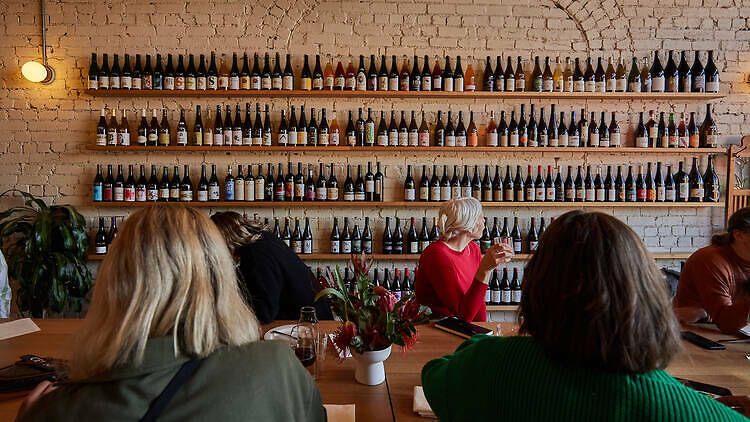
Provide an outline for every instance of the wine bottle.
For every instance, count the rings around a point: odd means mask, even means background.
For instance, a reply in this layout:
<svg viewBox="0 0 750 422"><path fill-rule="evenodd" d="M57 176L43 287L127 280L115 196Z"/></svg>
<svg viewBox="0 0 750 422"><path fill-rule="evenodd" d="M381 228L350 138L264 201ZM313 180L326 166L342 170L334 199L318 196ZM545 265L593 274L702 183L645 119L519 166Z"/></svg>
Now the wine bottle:
<svg viewBox="0 0 750 422"><path fill-rule="evenodd" d="M718 145L718 130L717 126L714 121L711 114L711 105L707 103L706 108L706 115L703 123L700 129L700 138L699 143L700 147L707 148L716 148Z"/></svg>
<svg viewBox="0 0 750 422"><path fill-rule="evenodd" d="M335 175L335 168L333 163L331 163L330 168L330 174L327 183L327 194L326 196L328 201L337 201L339 197L339 190L338 183L337 179Z"/></svg>
<svg viewBox="0 0 750 422"><path fill-rule="evenodd" d="M704 70L705 80L705 91L711 93L719 93L719 73L713 59L713 50L709 50L707 63Z"/></svg>
<svg viewBox="0 0 750 422"><path fill-rule="evenodd" d="M693 161L691 170L689 174L689 202L703 202L705 197L704 183L698 165L697 161L697 157L693 157Z"/></svg>
<svg viewBox="0 0 750 422"><path fill-rule="evenodd" d="M710 155L708 157L708 163L703 178L704 189L705 193L704 198L704 202L719 202L720 194L720 189L719 180L714 170L714 163L713 165L714 157Z"/></svg>

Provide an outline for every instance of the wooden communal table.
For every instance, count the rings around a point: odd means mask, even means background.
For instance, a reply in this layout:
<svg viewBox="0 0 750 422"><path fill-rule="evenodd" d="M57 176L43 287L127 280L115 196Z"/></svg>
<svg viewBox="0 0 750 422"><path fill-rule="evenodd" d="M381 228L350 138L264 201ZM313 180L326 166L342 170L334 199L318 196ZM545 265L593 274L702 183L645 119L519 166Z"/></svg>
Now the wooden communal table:
<svg viewBox="0 0 750 422"><path fill-rule="evenodd" d="M428 326L419 326L419 342L403 355L399 347L395 347L385 365L389 383L371 387L360 385L353 379L354 365L351 359L340 362L329 343L328 352L322 361L318 384L325 404L356 404L356 421L392 421L390 403L392 404L397 421L426 421L412 413L413 387L421 384L420 376L422 366L429 360L452 352L461 344L462 339ZM727 351L709 351L685 342L683 350L666 370L674 376L722 386L730 389L736 395L750 395L750 361L744 355L750 351L750 343L727 344ZM0 366L11 364L22 354L31 353L43 356L69 358L72 347L70 338L83 320L36 320L40 332L0 341ZM13 420L24 394L0 395L0 421ZM712 326L694 326L684 327L713 340L731 337L720 333ZM481 323L495 331L499 325L503 335L513 335L518 327L513 323ZM332 322L321 322L321 329L326 332L332 332L338 325ZM263 328L283 324L279 322Z"/></svg>

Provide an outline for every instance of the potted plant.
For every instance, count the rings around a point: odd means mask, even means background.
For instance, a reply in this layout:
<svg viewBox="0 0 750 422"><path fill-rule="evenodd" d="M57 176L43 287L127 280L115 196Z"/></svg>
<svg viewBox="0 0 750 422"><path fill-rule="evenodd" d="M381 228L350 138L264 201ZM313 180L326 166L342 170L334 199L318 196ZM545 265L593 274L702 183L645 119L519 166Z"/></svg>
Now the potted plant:
<svg viewBox="0 0 750 422"><path fill-rule="evenodd" d="M354 279L351 286L346 286L337 267L334 272L327 270L323 273L321 282L324 288L316 295L316 299L326 295L330 298L335 314L343 320L334 337L334 343L343 351L350 350L356 362L355 371L355 379L362 384L377 385L385 380L383 361L389 357L393 343L400 346L405 350L414 345L418 339L416 325L427 323L430 309L417 303L413 294L398 299L384 287L372 285L368 273L373 261L362 254L352 256L351 261L354 271Z"/></svg>
<svg viewBox="0 0 750 422"><path fill-rule="evenodd" d="M91 275L85 264L88 242L85 218L70 205L57 205L49 206L42 200L28 193L13 189L0 194L0 198L16 191L24 198L24 205L10 208L0 213L0 245L7 261L9 278L15 280L19 286L17 294L18 305L21 312L32 317L43 317L47 311L60 312L67 310L80 311L82 302L91 285Z"/></svg>

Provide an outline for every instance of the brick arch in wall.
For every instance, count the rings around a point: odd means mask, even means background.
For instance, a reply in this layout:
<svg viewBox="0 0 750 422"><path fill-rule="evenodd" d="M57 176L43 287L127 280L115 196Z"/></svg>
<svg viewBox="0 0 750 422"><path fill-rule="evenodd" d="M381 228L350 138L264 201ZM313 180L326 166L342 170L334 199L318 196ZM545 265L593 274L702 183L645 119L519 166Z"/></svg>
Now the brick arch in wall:
<svg viewBox="0 0 750 422"><path fill-rule="evenodd" d="M622 48L629 45L631 51L635 49L628 22L620 0L608 0L597 2L582 0L548 0L549 4L565 13L581 34L581 40L587 53L599 50L611 50L617 47ZM254 32L266 38L266 46L270 49L287 49L292 46L297 27L311 19L315 21L315 11L321 4L323 0L281 0L265 6L265 10L252 11L262 15L261 22L257 24Z"/></svg>
<svg viewBox="0 0 750 422"><path fill-rule="evenodd" d="M611 49L618 45L622 46L622 42L627 42L633 51L634 46L627 21L620 0L609 0L598 2L575 0L549 0L554 6L567 14L581 34L587 53L597 50ZM623 28L618 32L617 28Z"/></svg>

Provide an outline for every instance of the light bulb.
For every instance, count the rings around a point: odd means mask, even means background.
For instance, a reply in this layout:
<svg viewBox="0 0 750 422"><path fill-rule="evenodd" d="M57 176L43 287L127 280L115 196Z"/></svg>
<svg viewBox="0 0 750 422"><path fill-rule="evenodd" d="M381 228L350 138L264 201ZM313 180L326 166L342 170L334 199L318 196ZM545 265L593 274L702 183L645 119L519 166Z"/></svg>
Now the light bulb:
<svg viewBox="0 0 750 422"><path fill-rule="evenodd" d="M42 64L38 62L34 61L30 61L25 63L22 67L22 73L24 77L28 80L32 82L41 82L45 80L48 76L48 71L46 67Z"/></svg>

